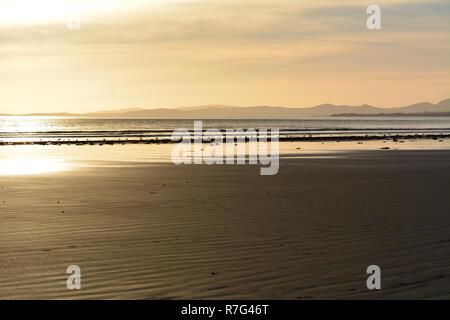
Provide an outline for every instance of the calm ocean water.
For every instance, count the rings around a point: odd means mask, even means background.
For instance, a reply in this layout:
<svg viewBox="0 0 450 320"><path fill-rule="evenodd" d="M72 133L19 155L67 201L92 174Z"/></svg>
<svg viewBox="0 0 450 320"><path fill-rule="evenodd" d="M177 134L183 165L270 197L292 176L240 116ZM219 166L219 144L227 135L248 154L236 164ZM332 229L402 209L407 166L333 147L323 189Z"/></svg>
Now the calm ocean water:
<svg viewBox="0 0 450 320"><path fill-rule="evenodd" d="M55 117L0 117L0 141L18 140L92 139L99 138L133 138L140 137L145 138L156 137L165 138L169 137L174 129L193 129L194 120L188 120L134 119L69 118ZM321 117L313 118L285 120L237 120L233 119L221 120L203 120L203 130L212 128L219 129L280 129L280 136L299 136L310 135L314 136L345 135L378 135L404 133L414 134L437 133L450 133L450 117Z"/></svg>

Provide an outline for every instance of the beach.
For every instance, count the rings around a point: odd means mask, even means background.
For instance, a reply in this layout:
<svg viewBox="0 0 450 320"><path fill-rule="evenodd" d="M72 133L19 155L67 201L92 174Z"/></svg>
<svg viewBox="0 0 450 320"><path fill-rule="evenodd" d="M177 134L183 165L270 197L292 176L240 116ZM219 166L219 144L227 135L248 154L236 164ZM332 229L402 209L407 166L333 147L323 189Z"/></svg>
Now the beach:
<svg viewBox="0 0 450 320"><path fill-rule="evenodd" d="M164 314L166 318L242 318L285 319L304 314L304 300L450 300L450 0L392 0L369 4L361 1L223 0L58 0L0 0L0 300L151 300L143 305L145 314ZM321 308L336 315L338 307ZM136 308L123 308L129 317Z"/></svg>
<svg viewBox="0 0 450 320"><path fill-rule="evenodd" d="M139 148L144 155L146 149L165 146L33 146L30 150L15 146L0 148L3 158L15 154L51 155L67 162L67 167L37 174L4 174L0 176L0 299L446 299L450 299L450 228L449 201L450 151L446 141L431 141L436 147L401 148L405 145L389 142L390 150L380 150L381 144L371 149L352 141L352 146L361 150L325 151L294 144L283 145L281 150L291 150L281 159L278 175L261 176L256 165L175 165L167 161L148 161L126 148ZM382 290L368 290L366 268L371 265L379 265L382 273ZM75 264L81 268L81 290L68 290L66 268ZM98 155L87 158L79 151L95 149ZM126 162L126 154L135 159Z"/></svg>

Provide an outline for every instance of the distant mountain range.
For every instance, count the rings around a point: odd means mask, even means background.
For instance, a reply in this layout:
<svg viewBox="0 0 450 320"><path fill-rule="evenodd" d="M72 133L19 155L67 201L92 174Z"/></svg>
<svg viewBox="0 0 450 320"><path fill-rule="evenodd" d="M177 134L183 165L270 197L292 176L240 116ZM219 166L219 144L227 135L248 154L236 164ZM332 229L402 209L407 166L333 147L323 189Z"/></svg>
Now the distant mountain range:
<svg viewBox="0 0 450 320"><path fill-rule="evenodd" d="M192 107L143 109L137 108L120 109L81 114L65 113L37 113L22 115L23 116L52 116L75 117L130 118L151 118L174 119L237 119L288 119L315 116L364 116L368 115L372 116L376 115L385 116L391 115L400 116L425 116L448 115L450 112L450 98L435 104L424 102L401 107L385 108L381 108L369 105L354 106L326 104L311 107L299 108L293 108L270 106L261 106L241 107L222 105L211 105Z"/></svg>
<svg viewBox="0 0 450 320"><path fill-rule="evenodd" d="M347 113L331 115L334 117L415 117L419 116L424 117L450 117L450 112L421 112L419 113L388 113L366 114L361 114Z"/></svg>

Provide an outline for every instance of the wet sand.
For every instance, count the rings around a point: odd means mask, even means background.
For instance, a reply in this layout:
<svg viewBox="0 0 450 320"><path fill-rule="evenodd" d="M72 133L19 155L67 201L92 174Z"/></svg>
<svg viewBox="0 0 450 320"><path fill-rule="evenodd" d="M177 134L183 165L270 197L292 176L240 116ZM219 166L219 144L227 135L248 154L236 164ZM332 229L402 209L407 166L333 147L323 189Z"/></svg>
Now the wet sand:
<svg viewBox="0 0 450 320"><path fill-rule="evenodd" d="M0 176L0 299L7 299L270 299L381 299L450 298L450 198L450 150L373 150L340 153L326 158L282 159L279 174L275 176L259 176L259 166L177 166L170 164L115 162L95 162L66 171L34 175ZM366 287L366 268L374 263L382 269L382 291L369 291ZM74 291L66 289L66 268L73 264L81 266L82 290Z"/></svg>

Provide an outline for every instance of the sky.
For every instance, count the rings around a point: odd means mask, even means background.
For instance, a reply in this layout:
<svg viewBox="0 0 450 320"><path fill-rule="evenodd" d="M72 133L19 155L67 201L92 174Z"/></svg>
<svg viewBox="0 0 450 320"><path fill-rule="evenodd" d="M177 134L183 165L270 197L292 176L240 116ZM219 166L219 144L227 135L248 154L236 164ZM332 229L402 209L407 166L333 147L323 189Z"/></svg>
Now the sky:
<svg viewBox="0 0 450 320"><path fill-rule="evenodd" d="M305 107L325 103L356 105L369 104L384 107L401 106L423 101L437 102L450 97L450 0L314 0L20 0L0 0L0 113L63 112L89 112L101 110L136 107L142 108L177 107L216 104L246 106L265 105L295 107ZM367 7L373 3L381 8L381 30L367 30Z"/></svg>

